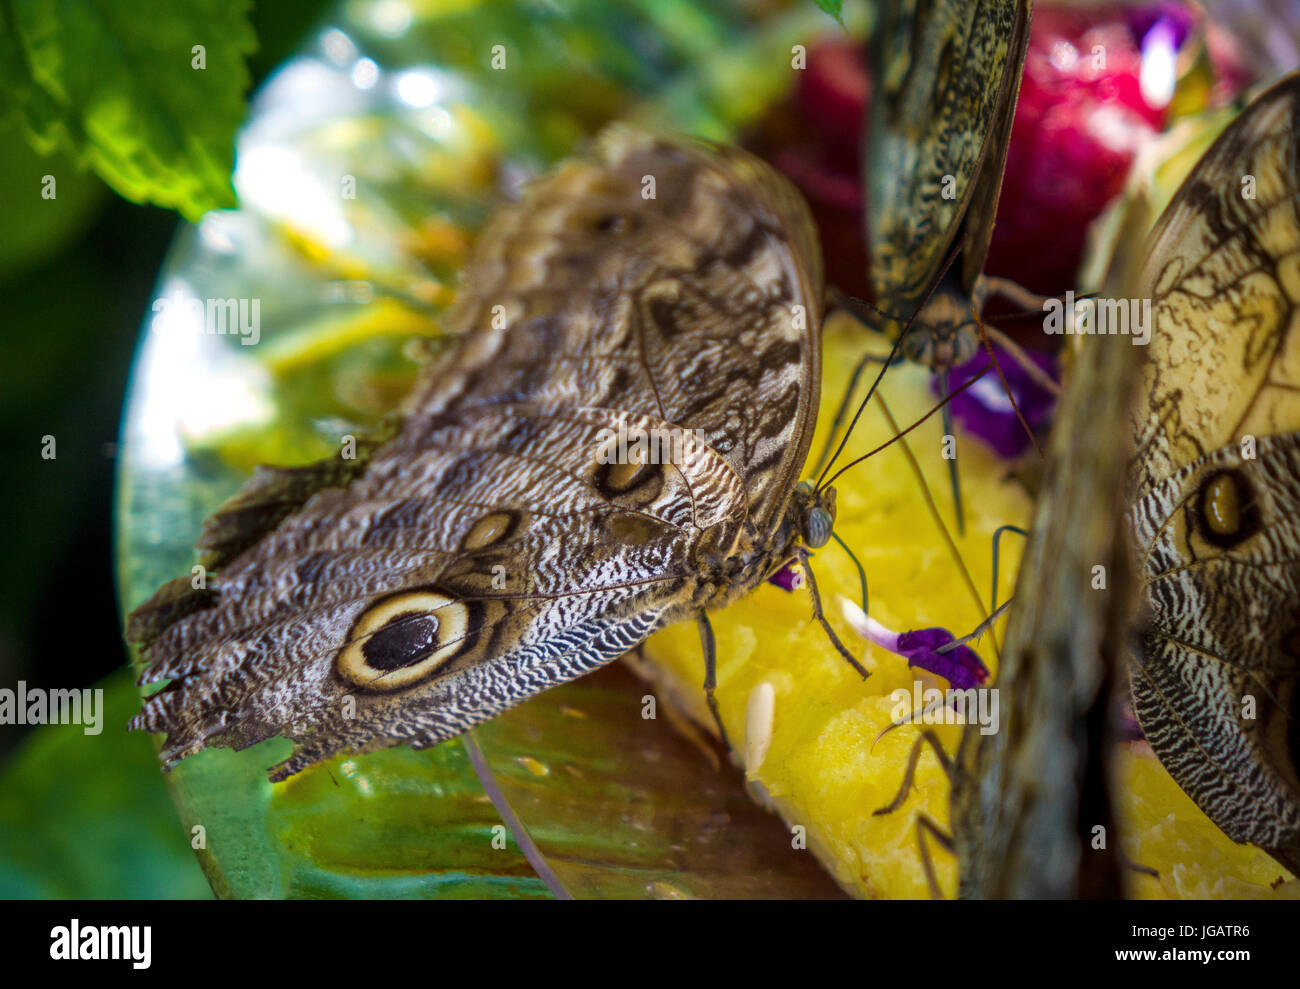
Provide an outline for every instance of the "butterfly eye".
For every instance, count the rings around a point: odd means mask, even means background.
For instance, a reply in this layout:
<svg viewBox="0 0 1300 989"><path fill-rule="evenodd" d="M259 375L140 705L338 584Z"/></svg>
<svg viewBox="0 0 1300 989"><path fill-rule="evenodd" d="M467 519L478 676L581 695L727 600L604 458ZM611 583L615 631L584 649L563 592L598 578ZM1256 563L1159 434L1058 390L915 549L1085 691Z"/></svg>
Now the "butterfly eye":
<svg viewBox="0 0 1300 989"><path fill-rule="evenodd" d="M805 541L810 548L816 549L825 545L830 540L833 527L833 519L829 511L817 505L809 511L806 522Z"/></svg>
<svg viewBox="0 0 1300 989"><path fill-rule="evenodd" d="M1239 471L1219 471L1209 476L1201 485L1198 500L1198 514L1201 523L1200 527L1206 539L1215 545L1226 548L1236 545L1255 533L1260 527L1258 507L1255 503L1249 483Z"/></svg>
<svg viewBox="0 0 1300 989"><path fill-rule="evenodd" d="M419 591L390 597L369 608L357 619L336 664L339 675L348 682L371 690L390 691L409 686L426 678L469 645L469 610L464 603L436 591Z"/></svg>

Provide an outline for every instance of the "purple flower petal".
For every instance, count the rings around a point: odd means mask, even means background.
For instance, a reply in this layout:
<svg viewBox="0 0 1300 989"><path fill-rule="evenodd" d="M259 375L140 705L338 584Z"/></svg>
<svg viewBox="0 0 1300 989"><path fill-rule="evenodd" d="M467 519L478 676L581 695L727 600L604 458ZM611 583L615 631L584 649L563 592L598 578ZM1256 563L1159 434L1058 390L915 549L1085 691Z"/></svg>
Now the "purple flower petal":
<svg viewBox="0 0 1300 989"><path fill-rule="evenodd" d="M909 666L919 668L943 677L956 689L969 689L984 683L989 679L989 671L974 651L966 645L959 646L952 650L942 653L935 651L940 647L955 640L952 634L941 627L906 632L899 636L899 652L907 657Z"/></svg>
<svg viewBox="0 0 1300 989"><path fill-rule="evenodd" d="M918 630L907 631L898 636L898 651L905 655L915 652L932 651L954 640L954 635L946 629L936 627Z"/></svg>
<svg viewBox="0 0 1300 989"><path fill-rule="evenodd" d="M1014 459L1026 451L1031 443L994 368L990 368L983 378L954 398L950 404L954 418L964 429L984 442L1004 459ZM1036 432L1050 421L1056 397L1033 380L1020 363L1000 348L994 347L999 364L1020 410L1029 426ZM982 352L971 360L952 369L948 375L948 388L944 389L943 375L935 375L931 384L933 393L940 396L948 390L955 390L989 364L986 352ZM1043 353L1028 351L1029 359L1055 380L1059 380L1056 358Z"/></svg>
<svg viewBox="0 0 1300 989"><path fill-rule="evenodd" d="M938 649L954 641L954 635L946 629L936 627L910 631L900 634L894 633L866 614L853 601L840 597L842 611L852 627L869 642L905 658L910 666L926 670L943 677L956 689L969 689L987 682L990 675L989 670L970 647L962 645L941 654Z"/></svg>
<svg viewBox="0 0 1300 989"><path fill-rule="evenodd" d="M789 592L796 590L802 586L804 580L802 571L798 567L795 560L788 562L780 569L767 578L768 582Z"/></svg>
<svg viewBox="0 0 1300 989"><path fill-rule="evenodd" d="M1170 33L1175 49L1180 49L1194 30L1196 21L1195 14L1186 5L1175 0L1164 0L1153 5L1134 6L1127 11L1126 20L1130 31L1141 43L1153 29L1157 27Z"/></svg>

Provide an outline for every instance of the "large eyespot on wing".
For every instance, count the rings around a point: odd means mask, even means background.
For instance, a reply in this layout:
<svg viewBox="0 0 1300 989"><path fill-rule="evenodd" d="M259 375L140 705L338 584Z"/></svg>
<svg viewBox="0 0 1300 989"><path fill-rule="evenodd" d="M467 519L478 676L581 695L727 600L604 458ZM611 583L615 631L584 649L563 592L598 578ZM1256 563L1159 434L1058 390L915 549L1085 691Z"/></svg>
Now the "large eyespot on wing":
<svg viewBox="0 0 1300 989"><path fill-rule="evenodd" d="M1246 458L1237 444L1210 453L1154 487L1132 509L1135 540L1140 556L1144 616L1131 681L1134 708L1148 740L1173 778L1232 839L1258 844L1293 871L1300 865L1300 706L1296 706L1300 670L1300 431L1260 439L1255 458Z"/></svg>
<svg viewBox="0 0 1300 989"><path fill-rule="evenodd" d="M403 689L428 678L455 656L472 645L470 605L436 589L401 593L384 599L364 611L354 624L336 662L337 672L344 681L367 690L394 691Z"/></svg>
<svg viewBox="0 0 1300 989"><path fill-rule="evenodd" d="M151 642L146 680L174 677L172 684L148 700L136 726L169 733L162 755L169 764L211 743L241 748L278 733L306 744L303 752L361 751L414 739L447 738L627 650L629 630L650 630L690 605L694 545L706 537L723 549L736 537L748 510L744 488L731 465L696 436L655 418L597 409L478 404L449 417L409 417L397 442L376 452L366 472L345 487L322 492L221 572L214 606L183 616ZM677 437L661 463L618 457L619 429L625 438ZM349 696L356 710L350 718L342 712Z"/></svg>
<svg viewBox="0 0 1300 989"><path fill-rule="evenodd" d="M612 128L596 142L592 161L572 163L541 182L489 226L447 323L468 337L467 347L438 376L425 380L408 406L433 414L470 400L604 408L655 417L677 428L694 431L729 461L750 494L751 514L764 529L776 525L811 442L820 378L822 266L815 228L799 192L767 165L740 150ZM467 395L456 390L461 372L471 376Z"/></svg>
<svg viewBox="0 0 1300 989"><path fill-rule="evenodd" d="M1220 549L1232 549L1260 532L1261 515L1256 492L1248 474L1240 469L1220 469L1207 476L1200 482L1192 511L1196 530L1202 537Z"/></svg>
<svg viewBox="0 0 1300 989"><path fill-rule="evenodd" d="M1230 838L1256 843L1293 871L1300 865L1300 789L1295 742L1297 663L1291 644L1300 619L1300 463L1296 453L1300 414L1300 108L1299 73L1288 76L1255 99L1229 125L1193 169L1156 225L1148 244L1148 257L1132 294L1153 304L1151 335L1131 420L1137 448L1129 472L1132 520L1143 583L1140 627L1130 671L1134 710L1153 750L1177 782Z"/></svg>

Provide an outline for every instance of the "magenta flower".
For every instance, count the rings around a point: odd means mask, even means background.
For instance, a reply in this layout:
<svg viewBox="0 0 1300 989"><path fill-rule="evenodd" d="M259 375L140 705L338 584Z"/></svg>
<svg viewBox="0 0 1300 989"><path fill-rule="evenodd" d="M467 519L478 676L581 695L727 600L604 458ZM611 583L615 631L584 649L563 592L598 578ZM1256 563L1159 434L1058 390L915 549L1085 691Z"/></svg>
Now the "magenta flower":
<svg viewBox="0 0 1300 989"><path fill-rule="evenodd" d="M906 656L909 666L923 669L943 677L956 689L968 689L985 683L989 677L989 671L974 651L964 644L941 654L937 649L955 640L955 636L946 629L936 627L902 633L896 637L896 647L893 651Z"/></svg>

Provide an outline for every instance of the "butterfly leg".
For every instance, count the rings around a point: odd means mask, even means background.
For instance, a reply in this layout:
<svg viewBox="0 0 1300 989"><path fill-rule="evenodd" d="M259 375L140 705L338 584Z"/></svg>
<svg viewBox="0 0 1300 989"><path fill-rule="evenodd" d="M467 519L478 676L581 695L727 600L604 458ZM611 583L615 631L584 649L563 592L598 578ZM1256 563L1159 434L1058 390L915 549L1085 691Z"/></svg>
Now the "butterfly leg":
<svg viewBox="0 0 1300 989"><path fill-rule="evenodd" d="M1029 290L1009 279L981 274L972 293L972 299L981 311L988 299L995 295L1000 296L1020 306L1026 310L1039 310L1053 297L1040 295Z"/></svg>
<svg viewBox="0 0 1300 989"><path fill-rule="evenodd" d="M731 748L725 728L721 719L715 695L716 685L716 641L712 627L706 613L702 612L697 620L704 658L705 672L704 689L708 706L717 726L723 746Z"/></svg>
<svg viewBox="0 0 1300 989"><path fill-rule="evenodd" d="M1159 872L1154 868L1142 865L1128 858L1126 854L1122 850L1118 850L1118 855L1121 865L1125 868L1141 874L1149 876L1158 880L1160 876Z"/></svg>
<svg viewBox="0 0 1300 989"><path fill-rule="evenodd" d="M868 585L865 570L856 555L847 544L832 530L831 537L844 551L849 557L857 569L860 581L861 599L861 608L864 615L870 615Z"/></svg>
<svg viewBox="0 0 1300 989"><path fill-rule="evenodd" d="M944 899L943 895L938 883L929 849L925 839L927 833L949 853L956 854L955 843L953 836L945 832L925 814L918 814L916 829L918 844L930 894L931 899Z"/></svg>
<svg viewBox="0 0 1300 989"><path fill-rule="evenodd" d="M964 537L964 513L955 447L952 457L947 461L953 498L958 535ZM950 405L945 404L941 411L943 432L945 437L951 436L955 442ZM946 394L949 387L948 374L944 371L944 389Z"/></svg>
<svg viewBox="0 0 1300 989"><path fill-rule="evenodd" d="M1054 396L1059 397L1062 393L1061 385L1057 382L1041 367L1031 359L1023 348L1012 338L996 327L990 324L984 324L983 329L988 337L1009 353L1012 357L1035 383Z"/></svg>
<svg viewBox="0 0 1300 989"><path fill-rule="evenodd" d="M993 276L981 275L972 294L973 307L977 313L982 313L986 302L992 295L999 295L1021 306L1028 311L1041 310L1050 297L1032 293L1013 281ZM981 323L981 329L1013 357L1016 361L1039 386L1056 396L1061 395L1061 386L1032 360L1019 344L997 328Z"/></svg>
<svg viewBox="0 0 1300 989"><path fill-rule="evenodd" d="M874 811L872 816L880 816L895 812L905 801L912 787L916 769L924 744L929 744L936 755L945 774L951 778L954 767L952 759L944 750L937 736L933 731L925 729L918 737L912 747L902 783L896 796L889 804Z"/></svg>
<svg viewBox="0 0 1300 989"><path fill-rule="evenodd" d="M1000 538L1003 533L1009 531L1027 537L1026 531L1014 525L1006 524L996 528L992 538L992 584L990 600L990 613L972 632L937 648L936 652L945 653L980 637L993 626L996 621L1010 607L1011 599L1001 604L998 603L998 590ZM997 644L995 639L993 648L997 651Z"/></svg>
<svg viewBox="0 0 1300 989"><path fill-rule="evenodd" d="M1044 459L1045 455L1034 432L1025 419L1019 405L1002 369L992 345L989 329L980 316L979 310L972 305L972 316L977 326L980 341L983 345L1002 385L1004 393L1010 402L1018 420L1040 457Z"/></svg>
<svg viewBox="0 0 1300 989"><path fill-rule="evenodd" d="M1027 538L1027 531L1011 524L1004 524L996 529L992 538L992 587L990 599L990 611L995 614L998 610L997 597L999 570L1000 538L1004 532L1011 532Z"/></svg>
<svg viewBox="0 0 1300 989"><path fill-rule="evenodd" d="M814 619L820 623L833 645L840 654L865 680L870 676L869 672L844 645L824 615L822 604L815 577L810 565L810 557L806 550L799 548L797 552L808 582L812 603Z"/></svg>

